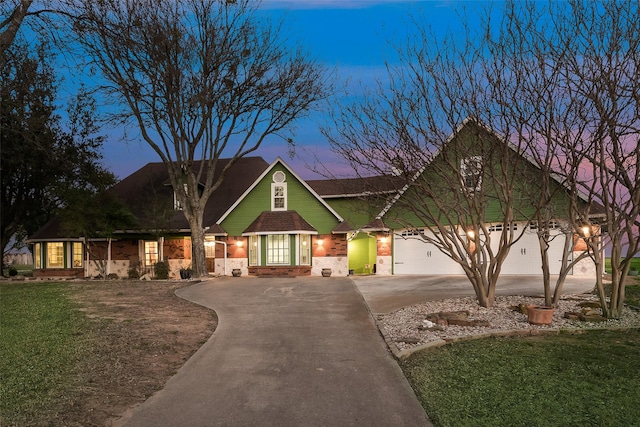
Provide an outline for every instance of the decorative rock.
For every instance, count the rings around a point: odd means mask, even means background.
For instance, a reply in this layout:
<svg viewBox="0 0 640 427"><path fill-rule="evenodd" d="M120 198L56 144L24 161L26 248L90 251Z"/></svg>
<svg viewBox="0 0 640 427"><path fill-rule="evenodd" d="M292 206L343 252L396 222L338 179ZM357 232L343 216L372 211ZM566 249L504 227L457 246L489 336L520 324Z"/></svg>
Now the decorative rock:
<svg viewBox="0 0 640 427"><path fill-rule="evenodd" d="M544 299L537 297L513 296L498 296L493 307L487 308L479 306L475 297L468 297L426 302L403 308L395 312L377 316L379 326L389 341L394 343L402 354L409 354L413 349L422 348L432 343L442 344L446 338L451 340L457 337L482 336L488 333L503 333L519 335L531 335L535 332L545 332L563 330L577 331L585 328L618 327L640 327L640 312L624 307L621 319L598 323L569 319L568 314L582 314L580 304L586 302L598 303L597 296L588 295L571 295L563 296L556 306L556 312L565 314L565 317L556 316L552 325L539 326L529 324L525 315L513 309L519 305L544 304ZM429 314L454 312L467 310L471 319L488 321L490 325L473 327L452 325L429 328L424 327L423 321ZM401 341L400 337L420 337L420 344L413 344ZM443 318L439 322L447 322ZM595 319L603 319L599 316Z"/></svg>
<svg viewBox="0 0 640 427"><path fill-rule="evenodd" d="M402 342L408 344L417 344L421 342L420 338L416 337L403 337L399 339L398 338L397 342Z"/></svg>

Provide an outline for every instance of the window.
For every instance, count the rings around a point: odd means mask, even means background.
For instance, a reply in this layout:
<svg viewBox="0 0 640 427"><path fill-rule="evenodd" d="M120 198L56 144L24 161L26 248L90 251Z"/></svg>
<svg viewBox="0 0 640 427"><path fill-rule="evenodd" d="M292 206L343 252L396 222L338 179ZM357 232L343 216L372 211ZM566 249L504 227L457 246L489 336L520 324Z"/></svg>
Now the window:
<svg viewBox="0 0 640 427"><path fill-rule="evenodd" d="M278 171L273 174L273 181L275 181L271 184L272 206L272 211L279 210L287 210L287 185L285 181L286 177L282 171Z"/></svg>
<svg viewBox="0 0 640 427"><path fill-rule="evenodd" d="M249 259L248 261L250 266L257 266L259 257L259 244L258 246L259 238L257 235L250 235L249 238L249 246L248 253Z"/></svg>
<svg viewBox="0 0 640 427"><path fill-rule="evenodd" d="M80 242L73 242L72 245L72 267L75 268L82 268L83 264L84 253L83 252L83 244Z"/></svg>
<svg viewBox="0 0 640 427"><path fill-rule="evenodd" d="M47 268L64 268L64 244L61 242L48 242L47 245Z"/></svg>
<svg viewBox="0 0 640 427"><path fill-rule="evenodd" d="M299 265L311 265L311 235L307 234L301 234L299 237L299 246L300 260Z"/></svg>
<svg viewBox="0 0 640 427"><path fill-rule="evenodd" d="M205 258L215 258L215 242L211 241L205 241L205 246L204 244L205 250Z"/></svg>
<svg viewBox="0 0 640 427"><path fill-rule="evenodd" d="M480 190L482 183L482 157L478 156L466 158L461 161L460 172L464 186L468 190L472 192Z"/></svg>
<svg viewBox="0 0 640 427"><path fill-rule="evenodd" d="M288 235L281 234L279 235L267 235L267 265L288 265L290 262L289 239Z"/></svg>
<svg viewBox="0 0 640 427"><path fill-rule="evenodd" d="M41 257L41 244L37 242L34 246L34 255L35 257L34 262L34 266L37 270L38 269L42 268Z"/></svg>
<svg viewBox="0 0 640 427"><path fill-rule="evenodd" d="M145 249L145 266L152 266L158 262L158 241L144 241Z"/></svg>

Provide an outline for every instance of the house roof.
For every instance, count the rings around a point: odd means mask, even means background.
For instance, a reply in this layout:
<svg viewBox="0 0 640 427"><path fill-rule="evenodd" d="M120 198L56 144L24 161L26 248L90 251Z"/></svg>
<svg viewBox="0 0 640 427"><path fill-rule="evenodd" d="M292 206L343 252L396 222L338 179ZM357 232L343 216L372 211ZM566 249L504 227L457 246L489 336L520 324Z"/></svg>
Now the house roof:
<svg viewBox="0 0 640 427"><path fill-rule="evenodd" d="M308 180L307 183L315 191L324 198L355 197L372 194L391 193L396 192L403 188L406 181L403 177L388 175L381 175L383 176L361 177L338 179Z"/></svg>
<svg viewBox="0 0 640 427"><path fill-rule="evenodd" d="M243 235L258 234L290 233L295 232L303 234L317 234L317 230L311 225L295 211L264 211L244 230Z"/></svg>
<svg viewBox="0 0 640 427"><path fill-rule="evenodd" d="M346 221L342 221L332 230L332 234L347 234L356 231L353 226L352 226Z"/></svg>
<svg viewBox="0 0 640 427"><path fill-rule="evenodd" d="M134 215L138 218L143 229L189 230L189 225L182 211L173 210L173 190L169 182L169 175L165 164L161 162L148 164L116 184L111 190L121 201L127 205ZM203 224L207 226L215 224L217 220L243 193L269 165L260 157L244 157L237 160L227 171L221 184L213 193L209 199L204 211ZM231 159L219 159L213 177L214 182L219 178ZM194 162L192 169L196 170L201 166L201 162ZM206 180L206 175L201 178Z"/></svg>
<svg viewBox="0 0 640 427"><path fill-rule="evenodd" d="M131 212L138 220L139 226L137 230L121 230L121 232L137 232L152 230L190 231L190 227L182 211L175 210L173 205L174 195L167 168L163 162L153 162L147 164L119 182L108 191L128 207ZM244 157L237 160L227 171L222 182L209 199L204 211L203 220L204 227L215 225L218 219L245 191L269 165L262 157ZM31 236L29 240L59 239L66 236L61 224L60 219L56 217ZM214 174L214 182L221 176L230 159L219 159ZM212 230L215 234L226 234L220 226ZM202 163L198 161L192 165L196 171ZM206 180L206 173L201 179Z"/></svg>
<svg viewBox="0 0 640 427"><path fill-rule="evenodd" d="M29 243L33 241L41 241L54 240L58 241L63 240L73 240L73 237L71 237L64 230L61 224L61 218L57 216L50 220L43 226L28 238L27 242ZM80 236L73 236L78 237Z"/></svg>

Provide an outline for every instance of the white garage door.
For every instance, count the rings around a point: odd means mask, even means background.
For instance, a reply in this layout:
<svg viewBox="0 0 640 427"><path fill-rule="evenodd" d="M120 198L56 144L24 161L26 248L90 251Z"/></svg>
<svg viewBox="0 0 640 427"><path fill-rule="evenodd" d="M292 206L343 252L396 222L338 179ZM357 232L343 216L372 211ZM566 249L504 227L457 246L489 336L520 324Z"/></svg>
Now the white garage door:
<svg viewBox="0 0 640 427"><path fill-rule="evenodd" d="M534 226L523 223L518 224L514 224L516 234L522 233L522 227L527 227L522 236L511 248L501 270L501 274L516 275L535 275L542 274L540 250L537 234L537 230ZM549 264L551 274L558 274L562 263L562 254L564 246L564 237L559 230L551 230L553 238L550 242L550 246L548 250ZM492 247L497 250L499 236L497 236L491 240ZM500 233L502 225L498 225L491 228L493 233Z"/></svg>
<svg viewBox="0 0 640 427"><path fill-rule="evenodd" d="M394 234L394 274L400 275L419 274L464 274L460 265L437 249L435 245L425 242L416 231L405 230ZM539 244L535 228L523 223L524 224L516 224L514 232L521 232L524 226L529 227L518 242L511 249L501 269L501 274L510 275L537 275L542 273ZM564 239L559 230L551 230L557 237L550 242L549 255L549 261L551 274L556 274L560 271ZM496 251L502 225L491 226L492 237L491 244Z"/></svg>
<svg viewBox="0 0 640 427"><path fill-rule="evenodd" d="M425 242L416 231L405 230L399 233L394 234L394 274L403 275L413 274L418 275L422 274L426 275L433 274L464 274L461 266L439 250L432 244Z"/></svg>

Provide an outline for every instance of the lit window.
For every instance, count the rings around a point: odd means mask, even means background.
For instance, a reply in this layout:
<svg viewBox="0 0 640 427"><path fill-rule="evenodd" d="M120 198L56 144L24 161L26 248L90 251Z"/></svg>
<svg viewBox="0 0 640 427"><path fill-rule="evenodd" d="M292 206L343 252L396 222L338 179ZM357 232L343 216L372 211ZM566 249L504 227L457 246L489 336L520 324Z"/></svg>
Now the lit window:
<svg viewBox="0 0 640 427"><path fill-rule="evenodd" d="M267 235L267 264L272 265L287 265L290 263L289 236L281 234L282 235Z"/></svg>
<svg viewBox="0 0 640 427"><path fill-rule="evenodd" d="M478 156L466 158L461 161L460 172L464 186L468 190L472 192L480 190L482 183L482 157Z"/></svg>
<svg viewBox="0 0 640 427"><path fill-rule="evenodd" d="M35 255L34 266L37 270L38 269L42 268L41 257L41 244L37 242L34 246L34 257Z"/></svg>
<svg viewBox="0 0 640 427"><path fill-rule="evenodd" d="M83 253L83 244L80 242L73 242L72 245L72 267L75 268L81 268L83 265L84 254Z"/></svg>
<svg viewBox="0 0 640 427"><path fill-rule="evenodd" d="M250 235L249 238L249 250L248 248L249 264L251 266L257 266L259 257L258 255L259 251L259 247L258 242L259 240L257 235Z"/></svg>
<svg viewBox="0 0 640 427"><path fill-rule="evenodd" d="M305 234L301 234L299 241L300 245L299 249L300 255L300 260L299 265L310 265L311 261L311 235Z"/></svg>
<svg viewBox="0 0 640 427"><path fill-rule="evenodd" d="M64 268L64 244L61 242L48 242L47 245L47 268Z"/></svg>
<svg viewBox="0 0 640 427"><path fill-rule="evenodd" d="M158 262L158 241L145 241L145 266L151 267Z"/></svg>
<svg viewBox="0 0 640 427"><path fill-rule="evenodd" d="M205 246L204 244L205 250L205 258L215 258L215 242L211 241L205 241Z"/></svg>

